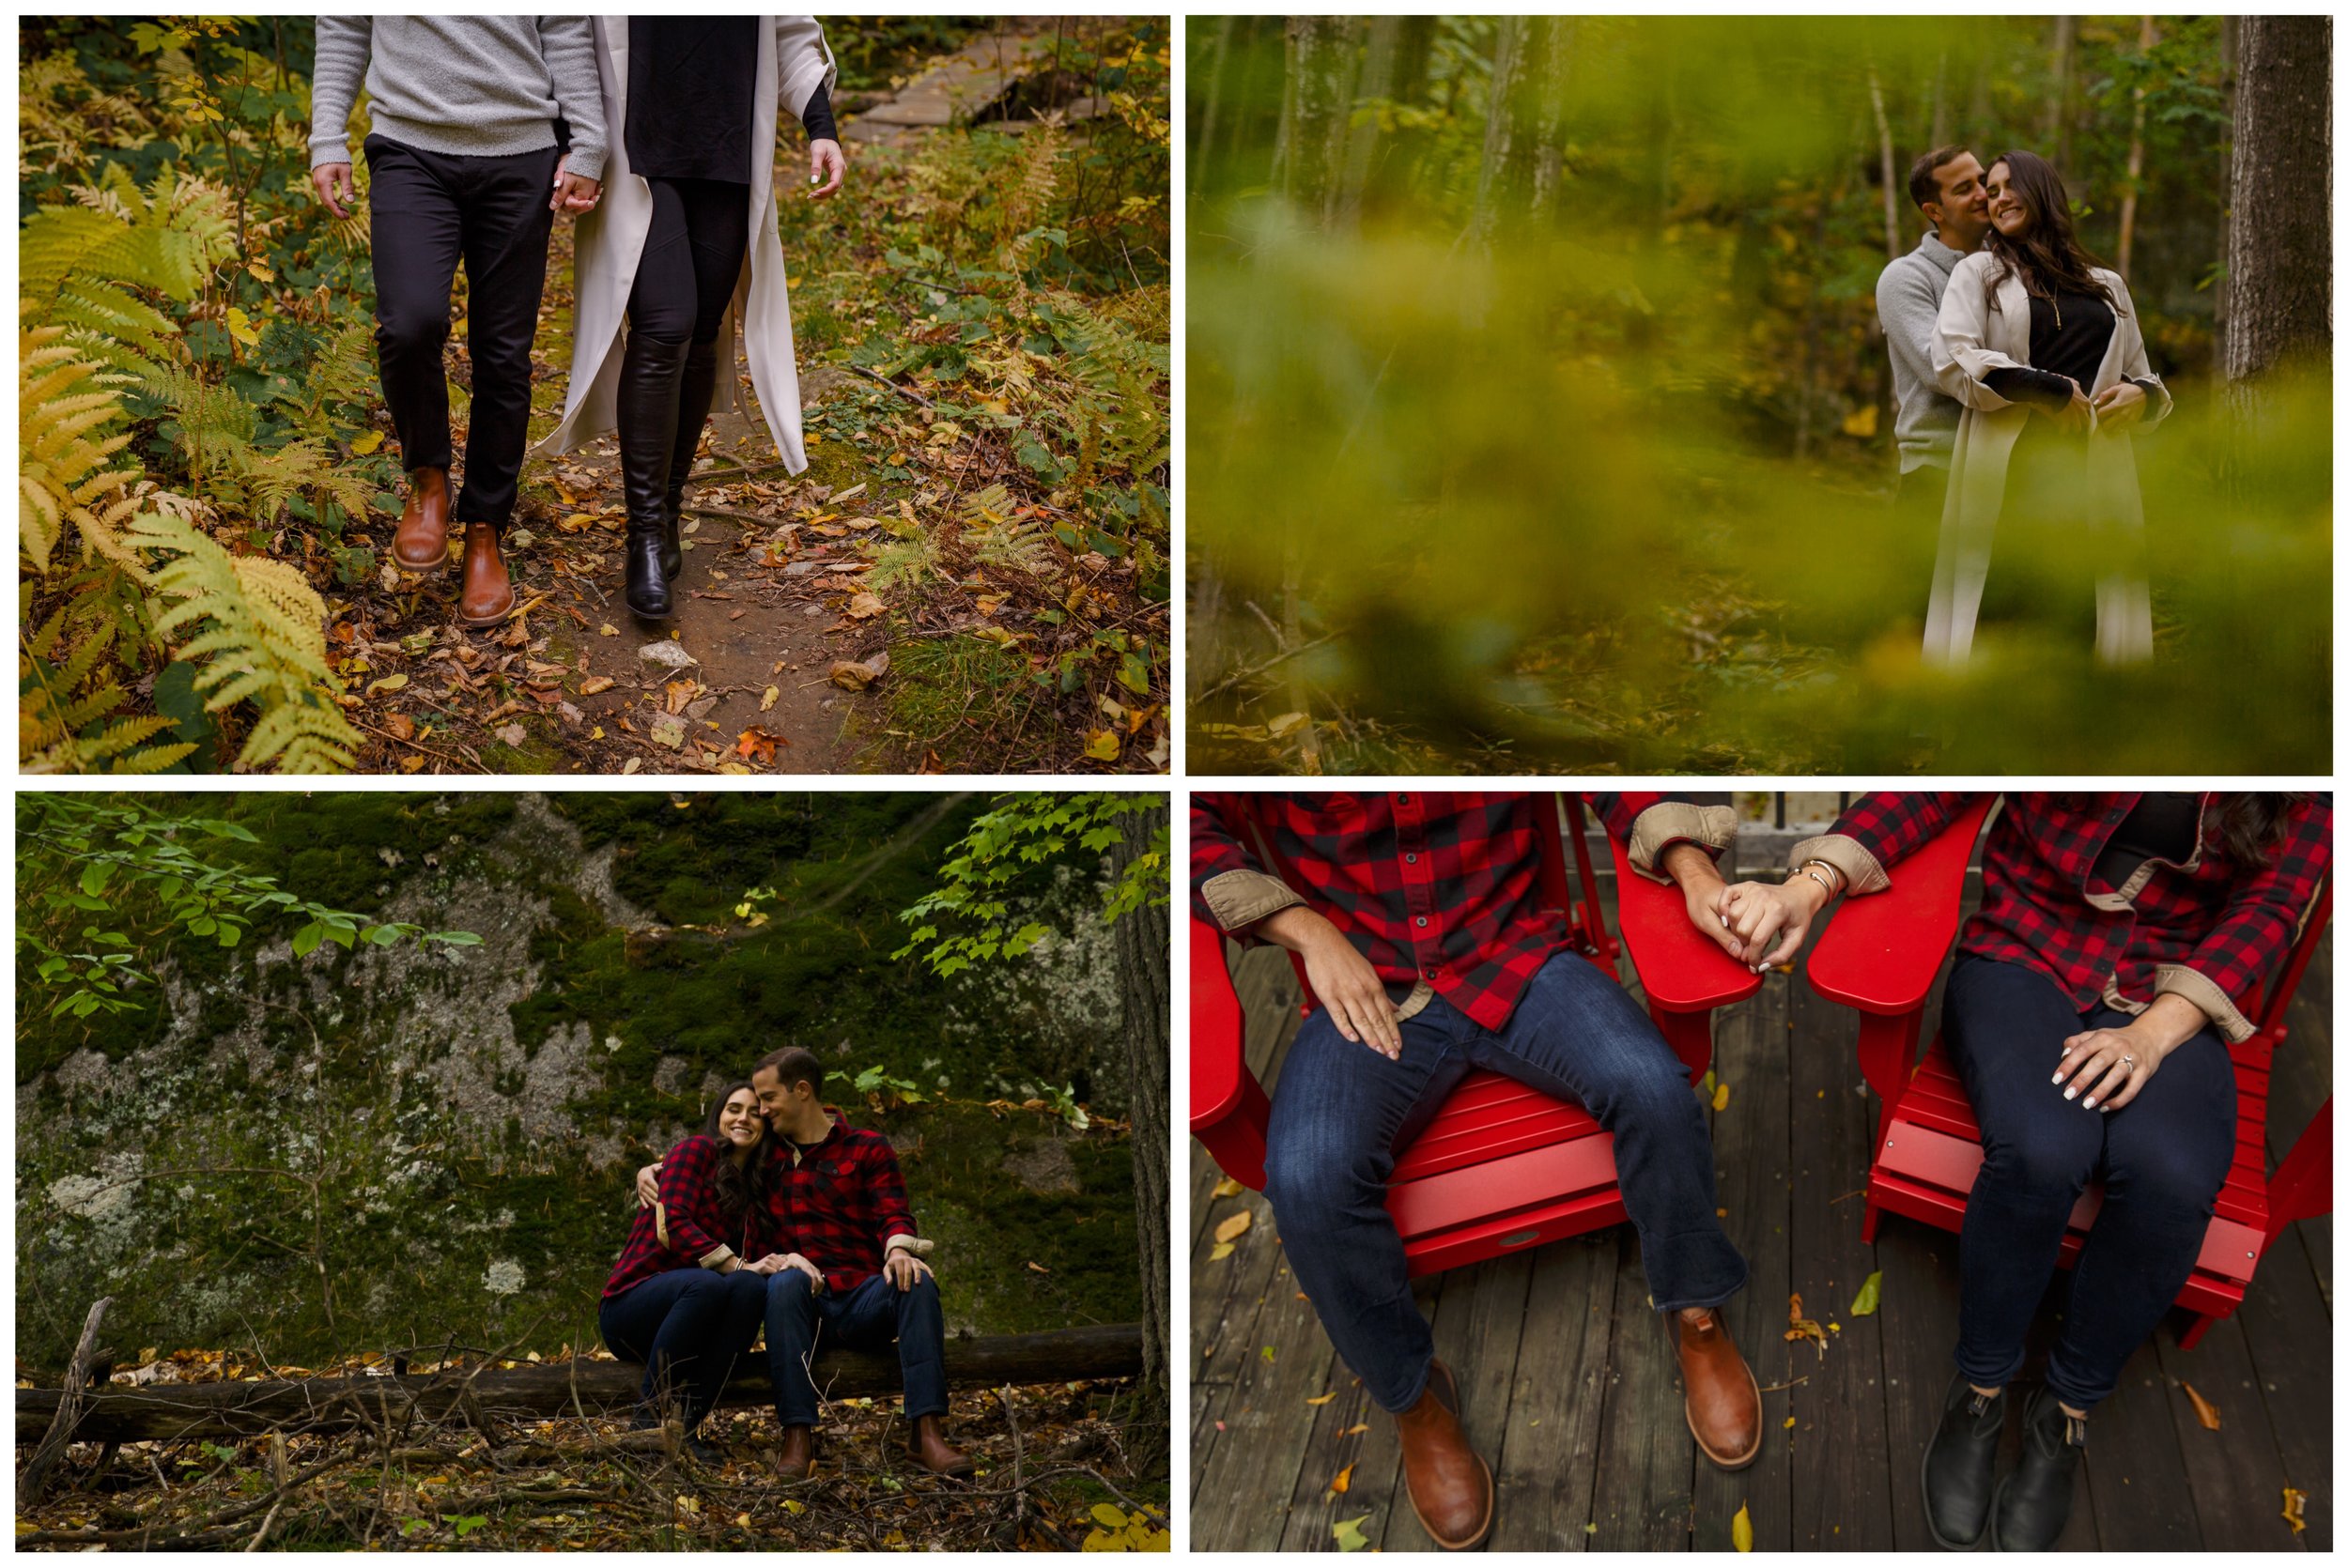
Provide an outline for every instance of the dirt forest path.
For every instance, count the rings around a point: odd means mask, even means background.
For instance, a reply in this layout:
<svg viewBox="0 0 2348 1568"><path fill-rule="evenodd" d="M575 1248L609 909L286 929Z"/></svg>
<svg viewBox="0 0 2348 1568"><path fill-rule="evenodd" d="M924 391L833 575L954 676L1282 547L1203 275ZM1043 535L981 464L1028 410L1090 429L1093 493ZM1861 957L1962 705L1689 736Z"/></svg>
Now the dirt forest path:
<svg viewBox="0 0 2348 1568"><path fill-rule="evenodd" d="M561 459L530 461L506 550L518 613L503 627L473 632L456 624L456 569L420 578L384 564L333 633L382 668L380 706L353 715L370 733L363 768L397 772L637 773L701 772L822 773L939 765L916 736L889 732L889 704L865 684L890 679L888 652L895 631L863 581L872 561L856 546L876 528L912 520L912 510L888 507L871 462L817 430L823 407L853 388L868 394L889 383L844 366L811 362L803 348L799 364L811 468L796 478L784 472L762 422L723 413L712 419L687 500L677 612L664 624L637 621L624 604L624 504L616 439L609 435ZM842 135L852 164L841 202L856 201L859 147L884 146L918 158L922 138L1000 99L1052 40L1053 19L1027 18L931 60L892 94L842 94ZM570 372L571 225L557 222L536 347L533 441L558 419ZM805 186L804 143L788 131L777 155L777 183L786 201ZM834 260L785 248L798 315L801 279ZM461 324L451 342L456 382L466 380ZM734 366L747 402L754 402L746 362ZM922 397L901 388L895 399L911 410Z"/></svg>

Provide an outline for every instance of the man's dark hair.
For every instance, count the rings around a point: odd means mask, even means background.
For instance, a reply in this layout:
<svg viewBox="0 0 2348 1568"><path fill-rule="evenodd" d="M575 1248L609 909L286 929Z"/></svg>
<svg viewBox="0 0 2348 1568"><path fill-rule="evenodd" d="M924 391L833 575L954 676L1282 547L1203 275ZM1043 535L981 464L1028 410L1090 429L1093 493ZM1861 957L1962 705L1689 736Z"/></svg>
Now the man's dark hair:
<svg viewBox="0 0 2348 1568"><path fill-rule="evenodd" d="M1939 169L1969 152L1968 146L1951 145L1933 149L1921 155L1911 166L1908 183L1912 201L1921 209L1927 202L1939 202L1942 198L1937 176Z"/></svg>
<svg viewBox="0 0 2348 1568"><path fill-rule="evenodd" d="M760 1060L752 1069L753 1076L760 1071L774 1070L786 1091L801 1083L807 1083L820 1098L825 1075L818 1060L812 1053L801 1047L786 1047L771 1053Z"/></svg>

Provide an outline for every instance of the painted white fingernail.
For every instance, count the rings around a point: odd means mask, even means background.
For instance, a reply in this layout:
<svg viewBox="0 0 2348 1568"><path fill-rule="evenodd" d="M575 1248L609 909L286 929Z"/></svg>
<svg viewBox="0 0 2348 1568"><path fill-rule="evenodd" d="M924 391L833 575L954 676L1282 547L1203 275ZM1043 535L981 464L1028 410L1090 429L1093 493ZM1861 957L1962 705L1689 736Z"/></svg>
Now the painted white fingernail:
<svg viewBox="0 0 2348 1568"><path fill-rule="evenodd" d="M2083 1102L2084 1108L2093 1109L2096 1102L2093 1097L2090 1096Z"/></svg>
<svg viewBox="0 0 2348 1568"><path fill-rule="evenodd" d="M2077 1097L2078 1091L2076 1085L2066 1089L2064 1096L2065 1099L2071 1099Z"/></svg>
<svg viewBox="0 0 2348 1568"><path fill-rule="evenodd" d="M2062 1074L2058 1072L2051 1078L2050 1082L2059 1084L2062 1082Z"/></svg>

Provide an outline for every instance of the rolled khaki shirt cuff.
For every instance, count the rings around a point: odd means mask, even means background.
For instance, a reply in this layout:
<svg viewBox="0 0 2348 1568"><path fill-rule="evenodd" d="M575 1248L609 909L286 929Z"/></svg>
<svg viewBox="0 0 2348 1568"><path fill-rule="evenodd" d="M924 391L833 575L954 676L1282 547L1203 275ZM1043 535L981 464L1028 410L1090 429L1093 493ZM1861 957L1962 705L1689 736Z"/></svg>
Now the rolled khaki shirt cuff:
<svg viewBox="0 0 2348 1568"><path fill-rule="evenodd" d="M1239 933L1285 908L1305 903L1305 899L1277 878L1251 869L1244 869L1222 872L1203 883L1200 895L1221 929L1228 933Z"/></svg>
<svg viewBox="0 0 2348 1568"><path fill-rule="evenodd" d="M912 1233L894 1233L887 1238L884 1245L884 1257L890 1251L903 1250L917 1255L919 1252L918 1239Z"/></svg>
<svg viewBox="0 0 2348 1568"><path fill-rule="evenodd" d="M1787 863L1791 870L1813 859L1823 861L1843 874L1846 895L1859 896L1883 891L1891 885L1887 872L1871 852L1852 837L1831 834L1802 840L1792 847Z"/></svg>
<svg viewBox="0 0 2348 1568"><path fill-rule="evenodd" d="M720 1243L698 1259L700 1267L720 1272L731 1272L730 1266L738 1267L741 1261L728 1245Z"/></svg>
<svg viewBox="0 0 2348 1568"><path fill-rule="evenodd" d="M1738 820L1734 808L1724 806L1704 807L1683 802L1662 802L1645 808L1634 821L1626 853L1634 870L1653 881L1669 884L1673 879L1657 866L1660 856L1674 843L1684 841L1696 843L1717 857L1734 845Z"/></svg>
<svg viewBox="0 0 2348 1568"><path fill-rule="evenodd" d="M2230 1043L2239 1043L2255 1033L2255 1026L2212 979L2185 965L2167 964L2156 967L2155 993L2175 993L2198 1007L2216 1025Z"/></svg>

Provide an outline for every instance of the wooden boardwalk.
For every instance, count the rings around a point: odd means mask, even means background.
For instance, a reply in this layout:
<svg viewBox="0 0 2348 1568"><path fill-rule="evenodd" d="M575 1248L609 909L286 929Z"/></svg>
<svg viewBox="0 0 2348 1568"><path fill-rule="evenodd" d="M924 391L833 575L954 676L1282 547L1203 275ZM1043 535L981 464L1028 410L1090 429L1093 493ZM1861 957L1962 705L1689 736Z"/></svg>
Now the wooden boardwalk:
<svg viewBox="0 0 2348 1568"><path fill-rule="evenodd" d="M1918 1470L1952 1368L1957 1302L1956 1236L1887 1214L1873 1248L1861 1244L1861 1188L1877 1109L1857 1070L1855 1016L1818 998L1800 976L1782 976L1716 1021L1716 1071L1732 1087L1728 1108L1710 1116L1726 1227L1752 1263L1752 1284L1725 1310L1765 1389L1765 1452L1752 1468L1728 1475L1701 1461L1684 1423L1675 1358L1650 1310L1633 1233L1624 1226L1419 1282L1439 1352L1458 1370L1469 1435L1495 1468L1500 1504L1490 1549L1728 1550L1737 1510L1749 1509L1756 1549L1933 1549L1922 1514ZM2332 1538L2330 1222L2298 1224L2268 1253L2242 1309L2188 1353L2177 1347L2178 1313L2130 1362L2115 1393L2097 1413L2066 1549L2329 1550ZM1402 1488L1392 1425L1336 1358L1286 1267L1270 1207L1258 1193L1213 1198L1220 1173L1193 1143L1191 1286L1192 1540L1196 1549L1333 1550L1333 1527L1357 1518L1369 1544L1392 1550L1429 1549ZM2273 1077L2270 1134L2278 1156L2330 1092L2330 937L2309 968ZM1234 965L1249 1019L1249 1062L1270 1085L1296 1022L1296 987L1283 953L1258 949ZM1791 1292L1802 1293L1807 1315L1840 1325L1827 1351L1782 1341ZM1244 1207L1255 1219L1228 1258L1211 1262L1213 1227ZM1881 1271L1880 1313L1854 1318L1846 1308L1870 1271ZM2222 1430L2204 1430L2181 1386L2186 1381L2221 1410ZM2280 1517L2286 1483L2307 1493L2303 1535ZM2022 1381L2036 1382L2049 1338L2047 1312Z"/></svg>

